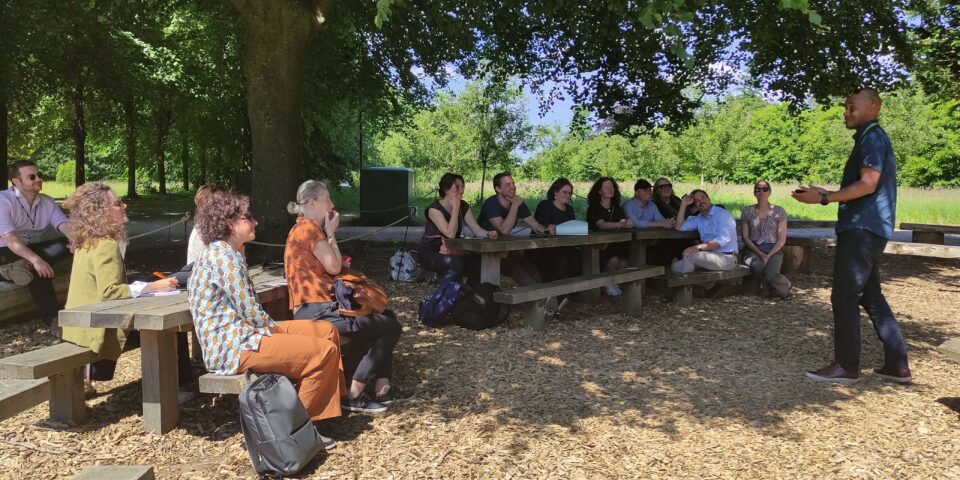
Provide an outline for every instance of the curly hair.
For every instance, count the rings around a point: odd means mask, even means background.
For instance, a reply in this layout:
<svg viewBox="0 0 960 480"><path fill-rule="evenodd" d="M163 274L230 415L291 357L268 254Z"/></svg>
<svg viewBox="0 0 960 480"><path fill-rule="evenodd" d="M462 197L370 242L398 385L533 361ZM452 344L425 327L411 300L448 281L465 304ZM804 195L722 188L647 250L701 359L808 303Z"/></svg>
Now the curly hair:
<svg viewBox="0 0 960 480"><path fill-rule="evenodd" d="M126 233L123 223L117 220L114 215L105 214L114 206L110 200L111 188L102 182L90 182L82 185L64 202L64 207L71 211L68 222L73 234L73 247L79 249L91 246L99 239L113 239L119 242L126 242ZM119 196L113 195L119 200Z"/></svg>
<svg viewBox="0 0 960 480"><path fill-rule="evenodd" d="M232 234L231 221L236 220L245 215L249 215L249 197L238 194L232 190L212 188L208 192L205 202L198 206L195 225L198 229L202 240L206 245L217 240L225 240Z"/></svg>
<svg viewBox="0 0 960 480"><path fill-rule="evenodd" d="M611 204L614 205L621 205L621 194L617 182L611 177L601 177L593 184L588 194L588 205L599 205L601 198L600 190L604 182L609 181L611 182L614 188L614 195Z"/></svg>

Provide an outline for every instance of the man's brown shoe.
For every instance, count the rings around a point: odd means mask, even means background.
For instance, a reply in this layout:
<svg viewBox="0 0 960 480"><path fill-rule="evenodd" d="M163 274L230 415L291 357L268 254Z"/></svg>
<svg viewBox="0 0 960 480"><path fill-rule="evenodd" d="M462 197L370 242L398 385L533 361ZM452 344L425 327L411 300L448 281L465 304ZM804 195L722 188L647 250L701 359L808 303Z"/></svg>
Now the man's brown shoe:
<svg viewBox="0 0 960 480"><path fill-rule="evenodd" d="M806 377L814 381L819 382L837 383L847 385L851 385L858 382L858 372L848 372L837 362L836 362L818 370L805 372Z"/></svg>
<svg viewBox="0 0 960 480"><path fill-rule="evenodd" d="M899 383L912 383L912 377L909 368L897 368L884 366L882 367L873 369L874 374L884 380Z"/></svg>
<svg viewBox="0 0 960 480"><path fill-rule="evenodd" d="M20 260L0 266L0 277L8 280L19 286L27 285L32 281L34 277L31 264L25 260Z"/></svg>

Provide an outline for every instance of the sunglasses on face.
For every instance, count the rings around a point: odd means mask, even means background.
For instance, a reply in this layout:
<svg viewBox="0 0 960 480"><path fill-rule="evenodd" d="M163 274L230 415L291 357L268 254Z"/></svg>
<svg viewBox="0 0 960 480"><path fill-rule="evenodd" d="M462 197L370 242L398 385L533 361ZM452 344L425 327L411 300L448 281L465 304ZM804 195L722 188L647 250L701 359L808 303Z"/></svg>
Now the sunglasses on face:
<svg viewBox="0 0 960 480"><path fill-rule="evenodd" d="M26 178L31 181L42 180L43 180L43 174L39 172L35 174L33 173L26 175Z"/></svg>
<svg viewBox="0 0 960 480"><path fill-rule="evenodd" d="M672 184L662 184L655 187L656 188L658 189L663 188L672 188Z"/></svg>
<svg viewBox="0 0 960 480"><path fill-rule="evenodd" d="M769 192L771 188L767 187L756 187L754 190L754 192Z"/></svg>

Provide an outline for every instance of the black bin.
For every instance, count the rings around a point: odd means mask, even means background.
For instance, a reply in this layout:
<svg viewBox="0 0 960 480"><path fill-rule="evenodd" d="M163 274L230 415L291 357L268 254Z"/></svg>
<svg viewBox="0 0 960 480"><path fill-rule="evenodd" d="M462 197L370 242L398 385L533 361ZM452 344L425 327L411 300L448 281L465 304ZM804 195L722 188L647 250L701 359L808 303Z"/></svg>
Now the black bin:
<svg viewBox="0 0 960 480"><path fill-rule="evenodd" d="M414 198L414 172L409 169L397 167L366 167L360 170L360 222L365 225L381 226L390 224L405 216L409 213L408 205L412 205Z"/></svg>

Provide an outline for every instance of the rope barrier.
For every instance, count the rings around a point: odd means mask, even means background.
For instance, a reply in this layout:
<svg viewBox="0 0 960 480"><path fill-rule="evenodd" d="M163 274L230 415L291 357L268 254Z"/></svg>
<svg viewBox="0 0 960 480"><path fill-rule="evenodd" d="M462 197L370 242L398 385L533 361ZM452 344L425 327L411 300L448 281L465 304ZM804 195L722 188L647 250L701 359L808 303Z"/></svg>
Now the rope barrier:
<svg viewBox="0 0 960 480"><path fill-rule="evenodd" d="M372 231L363 233L346 239L338 240L337 244L342 244L351 241L366 237L383 231L388 228L396 225L410 218L412 215L407 215L387 225L378 228ZM285 244L276 244L252 241L246 243L250 244L269 247L285 247Z"/></svg>
<svg viewBox="0 0 960 480"><path fill-rule="evenodd" d="M185 222L190 218L190 213L188 212L178 221L169 225L128 238L128 241L130 241L150 235L154 234Z"/></svg>

